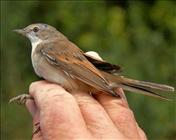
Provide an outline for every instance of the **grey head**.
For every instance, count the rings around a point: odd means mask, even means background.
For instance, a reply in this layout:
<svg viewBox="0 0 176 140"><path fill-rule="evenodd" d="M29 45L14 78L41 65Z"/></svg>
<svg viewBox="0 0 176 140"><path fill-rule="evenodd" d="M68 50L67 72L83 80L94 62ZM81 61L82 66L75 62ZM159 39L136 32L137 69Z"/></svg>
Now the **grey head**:
<svg viewBox="0 0 176 140"><path fill-rule="evenodd" d="M60 39L63 40L61 39L66 39L66 37L55 28L49 25L42 23L35 23L37 24L32 24L22 29L13 30L16 32L20 34L21 34L29 39L31 40L29 41L33 42L31 43L38 42L39 40L42 41L54 38Z"/></svg>

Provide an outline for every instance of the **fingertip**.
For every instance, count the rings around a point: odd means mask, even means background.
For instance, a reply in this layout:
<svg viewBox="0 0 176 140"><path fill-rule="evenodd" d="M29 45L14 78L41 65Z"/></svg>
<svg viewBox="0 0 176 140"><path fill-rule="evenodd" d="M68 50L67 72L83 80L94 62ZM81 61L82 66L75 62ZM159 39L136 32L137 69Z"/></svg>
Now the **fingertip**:
<svg viewBox="0 0 176 140"><path fill-rule="evenodd" d="M45 81L38 81L36 82L31 83L31 85L29 87L29 94L33 97L34 97L37 108L38 106L39 108L41 103L42 105L45 101L45 100L49 99L53 96L58 95L62 95L69 94L65 91L66 90L59 85L54 83L52 83Z"/></svg>
<svg viewBox="0 0 176 140"><path fill-rule="evenodd" d="M135 132L137 131L136 128L134 115L132 111L129 107L127 101L125 100L123 96L124 94L122 90L123 89L117 89L117 91L121 98L117 98L106 94L100 94L96 95L96 98L104 108L115 125L121 132L127 136L132 137L138 137L137 133ZM134 132L136 133L131 133Z"/></svg>
<svg viewBox="0 0 176 140"><path fill-rule="evenodd" d="M142 129L142 127L141 129L137 123L136 124L137 128L139 136L140 136L141 140L147 140L147 136L146 135Z"/></svg>
<svg viewBox="0 0 176 140"><path fill-rule="evenodd" d="M38 89L38 87L48 83L46 80L42 80L40 81L36 81L32 82L29 86L29 93L32 95L35 91L37 87Z"/></svg>
<svg viewBox="0 0 176 140"><path fill-rule="evenodd" d="M127 100L124 92L122 88L116 88L115 91L118 95L119 94L122 99Z"/></svg>

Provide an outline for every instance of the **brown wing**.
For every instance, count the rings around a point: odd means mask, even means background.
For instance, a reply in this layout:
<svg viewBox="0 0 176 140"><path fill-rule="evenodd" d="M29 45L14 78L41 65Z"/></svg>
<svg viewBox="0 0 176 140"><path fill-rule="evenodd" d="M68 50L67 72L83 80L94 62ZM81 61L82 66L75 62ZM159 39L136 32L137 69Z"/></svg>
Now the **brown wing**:
<svg viewBox="0 0 176 140"><path fill-rule="evenodd" d="M83 54L81 50L75 45L67 40L63 40L65 41L54 41L43 44L39 44L41 45L45 45L45 47L42 47L41 52L45 57L49 63L57 68L58 67L62 69L68 73L72 76L87 84L92 86L100 90L105 91L111 94L115 94L110 87L108 82L99 71L99 70L94 67L87 59Z"/></svg>
<svg viewBox="0 0 176 140"><path fill-rule="evenodd" d="M105 61L102 61L95 58L85 53L84 54L84 55L89 61L90 62L97 68L102 71L112 74L118 74L122 72L122 70L120 66L118 65L111 64Z"/></svg>

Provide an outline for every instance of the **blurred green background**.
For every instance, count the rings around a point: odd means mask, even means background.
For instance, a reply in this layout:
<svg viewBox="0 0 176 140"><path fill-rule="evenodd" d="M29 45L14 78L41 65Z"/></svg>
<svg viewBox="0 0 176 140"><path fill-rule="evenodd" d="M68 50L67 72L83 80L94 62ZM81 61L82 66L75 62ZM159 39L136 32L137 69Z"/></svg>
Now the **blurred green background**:
<svg viewBox="0 0 176 140"><path fill-rule="evenodd" d="M31 133L32 129L31 122L31 118L29 114L23 106L8 104L8 99L22 93L28 93L28 87L30 83L38 79L33 70L30 57L31 47L30 42L26 39L12 32L13 29L24 27L32 23L40 22L52 25L67 36L67 37L85 51L93 50L98 52L104 59L115 64L120 64L123 68L123 75L138 79L168 84L174 86L176 85L176 2L172 1L155 1L151 2L129 1L122 1L110 2L106 1L69 2L59 1L48 2L36 1L1 1L1 88L1 139L6 140L27 140L31 139ZM172 140L176 139L176 106L175 102L162 101L148 97L127 92L128 101L133 111L140 126L146 133L150 140Z"/></svg>

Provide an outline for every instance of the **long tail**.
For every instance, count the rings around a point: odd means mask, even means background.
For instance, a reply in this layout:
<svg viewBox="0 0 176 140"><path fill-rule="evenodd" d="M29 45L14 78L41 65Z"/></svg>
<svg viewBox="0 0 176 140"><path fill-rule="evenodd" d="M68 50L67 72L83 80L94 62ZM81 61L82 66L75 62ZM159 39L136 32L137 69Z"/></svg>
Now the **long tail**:
<svg viewBox="0 0 176 140"><path fill-rule="evenodd" d="M123 77L124 76L117 76L113 75L103 72L102 72L111 83L112 81L112 87L120 87L124 89L125 90L137 93L146 95L156 97L162 99L171 100L157 93L157 91L174 92L174 87L168 86L169 85L157 84L155 83L142 81L136 80L131 79Z"/></svg>
<svg viewBox="0 0 176 140"><path fill-rule="evenodd" d="M121 86L124 90L126 90L138 93L144 94L150 96L157 97L163 99L169 100L169 99L157 93L157 91L173 92L174 92L174 88L170 86L166 85L153 83L149 82L142 81L130 79L128 78L122 77L122 81Z"/></svg>

